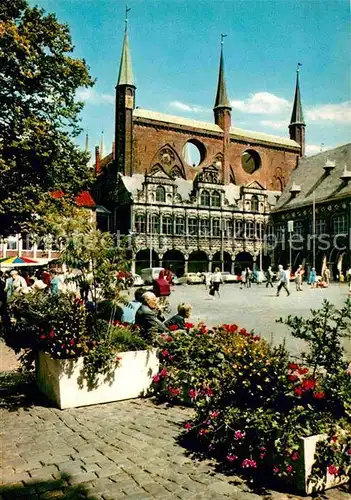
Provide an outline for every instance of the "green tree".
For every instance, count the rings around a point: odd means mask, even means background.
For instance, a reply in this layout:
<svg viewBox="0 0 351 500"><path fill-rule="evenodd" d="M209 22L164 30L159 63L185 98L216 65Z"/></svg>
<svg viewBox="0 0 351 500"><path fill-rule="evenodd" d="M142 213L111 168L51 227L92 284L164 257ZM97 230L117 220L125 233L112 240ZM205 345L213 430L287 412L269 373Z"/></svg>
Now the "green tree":
<svg viewBox="0 0 351 500"><path fill-rule="evenodd" d="M74 144L73 140L80 131L78 116L84 104L76 101L76 92L79 87L88 87L94 85L84 60L72 58L73 47L68 26L59 22L54 14L46 14L43 9L29 7L26 0L3 0L0 4L0 226L2 235L23 231L45 232L42 215L51 210L56 211L71 206L76 194L90 185L91 177L87 164L87 155ZM52 190L63 190L66 200L55 200L49 195Z"/></svg>

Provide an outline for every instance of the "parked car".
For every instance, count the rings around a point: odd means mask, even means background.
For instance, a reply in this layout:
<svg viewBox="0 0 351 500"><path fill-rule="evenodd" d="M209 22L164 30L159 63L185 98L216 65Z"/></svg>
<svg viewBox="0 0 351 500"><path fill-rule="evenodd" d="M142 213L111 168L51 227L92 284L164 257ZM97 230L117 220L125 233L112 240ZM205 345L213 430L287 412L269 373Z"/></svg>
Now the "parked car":
<svg viewBox="0 0 351 500"><path fill-rule="evenodd" d="M221 272L222 278L224 283L235 283L238 281L237 276L232 274L228 272Z"/></svg>
<svg viewBox="0 0 351 500"><path fill-rule="evenodd" d="M203 279L202 276L192 272L190 273L186 273L182 276L178 278L177 279L176 284L183 284L185 283L191 285L195 284L199 284L203 283Z"/></svg>
<svg viewBox="0 0 351 500"><path fill-rule="evenodd" d="M158 279L160 272L165 269L162 267L155 267L153 268L146 268L141 270L140 274L141 278L144 282L145 285L151 285L155 279Z"/></svg>
<svg viewBox="0 0 351 500"><path fill-rule="evenodd" d="M133 282L133 286L142 286L144 285L144 281L139 274L134 274L133 276L134 280Z"/></svg>

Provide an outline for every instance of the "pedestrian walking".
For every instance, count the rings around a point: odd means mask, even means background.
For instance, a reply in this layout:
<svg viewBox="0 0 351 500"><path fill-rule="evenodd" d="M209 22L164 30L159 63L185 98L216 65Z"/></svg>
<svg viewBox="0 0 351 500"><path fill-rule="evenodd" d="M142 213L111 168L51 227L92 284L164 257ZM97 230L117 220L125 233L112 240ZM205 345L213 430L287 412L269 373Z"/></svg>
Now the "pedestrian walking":
<svg viewBox="0 0 351 500"><path fill-rule="evenodd" d="M223 282L223 280L219 267L215 268L215 272L212 277L212 283L214 292L217 293L218 297L220 297L220 291L219 293L220 286Z"/></svg>
<svg viewBox="0 0 351 500"><path fill-rule="evenodd" d="M246 269L243 269L241 273L241 282L240 289L243 289L244 286L246 286L246 277L247 279L246 273Z"/></svg>
<svg viewBox="0 0 351 500"><path fill-rule="evenodd" d="M266 288L268 288L269 284L273 289L273 274L271 266L269 266L267 271L266 272Z"/></svg>
<svg viewBox="0 0 351 500"><path fill-rule="evenodd" d="M301 264L299 266L295 273L295 280L296 290L298 291L302 291L302 281L304 272Z"/></svg>
<svg viewBox="0 0 351 500"><path fill-rule="evenodd" d="M248 267L247 266L246 273L246 287L249 288L251 287L252 279L252 272L250 268Z"/></svg>
<svg viewBox="0 0 351 500"><path fill-rule="evenodd" d="M326 268L324 272L324 280L327 286L329 286L330 282L330 272L329 268ZM351 282L350 283L351 285Z"/></svg>
<svg viewBox="0 0 351 500"><path fill-rule="evenodd" d="M284 288L287 293L287 297L288 296L290 295L288 277L287 272L284 270L282 265L278 265L278 279L279 281L277 289L277 298L282 288Z"/></svg>

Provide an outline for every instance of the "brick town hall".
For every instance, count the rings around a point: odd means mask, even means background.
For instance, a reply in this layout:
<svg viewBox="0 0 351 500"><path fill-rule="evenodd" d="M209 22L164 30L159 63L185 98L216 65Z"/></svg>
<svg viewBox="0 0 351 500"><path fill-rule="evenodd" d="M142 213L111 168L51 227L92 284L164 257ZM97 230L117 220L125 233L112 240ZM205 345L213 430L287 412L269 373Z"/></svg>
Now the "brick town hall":
<svg viewBox="0 0 351 500"><path fill-rule="evenodd" d="M224 70L223 43L221 47L217 91L214 97L214 122L204 122L146 110L135 106L136 97L128 35L126 26L116 91L115 141L112 153L101 159L97 148L95 165L97 176L94 197L97 204L106 207L110 213L108 227L111 232L131 235L132 247L132 271L138 272L141 268L171 264L178 275L184 272L213 270L223 262L222 270L234 272L246 265L267 268L270 258L262 253L263 235L269 231L268 218L291 174L305 153L305 127L301 105L298 75L289 133L290 139L262 133L242 130L232 126L232 112L227 93ZM191 164L187 151L188 143L198 149L199 165Z"/></svg>

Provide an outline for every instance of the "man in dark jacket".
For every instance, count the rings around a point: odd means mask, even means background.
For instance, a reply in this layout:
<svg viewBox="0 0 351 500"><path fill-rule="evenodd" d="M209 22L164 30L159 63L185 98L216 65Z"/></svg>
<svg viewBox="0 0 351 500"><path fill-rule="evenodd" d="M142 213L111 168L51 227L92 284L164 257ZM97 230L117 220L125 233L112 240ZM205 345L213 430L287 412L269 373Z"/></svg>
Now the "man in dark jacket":
<svg viewBox="0 0 351 500"><path fill-rule="evenodd" d="M162 321L158 318L159 312L157 301L157 298L154 293L150 292L145 292L142 297L143 302L140 308L137 310L135 318L135 324L139 325L142 334L146 337L150 337L151 330L158 333L162 333L168 330Z"/></svg>

